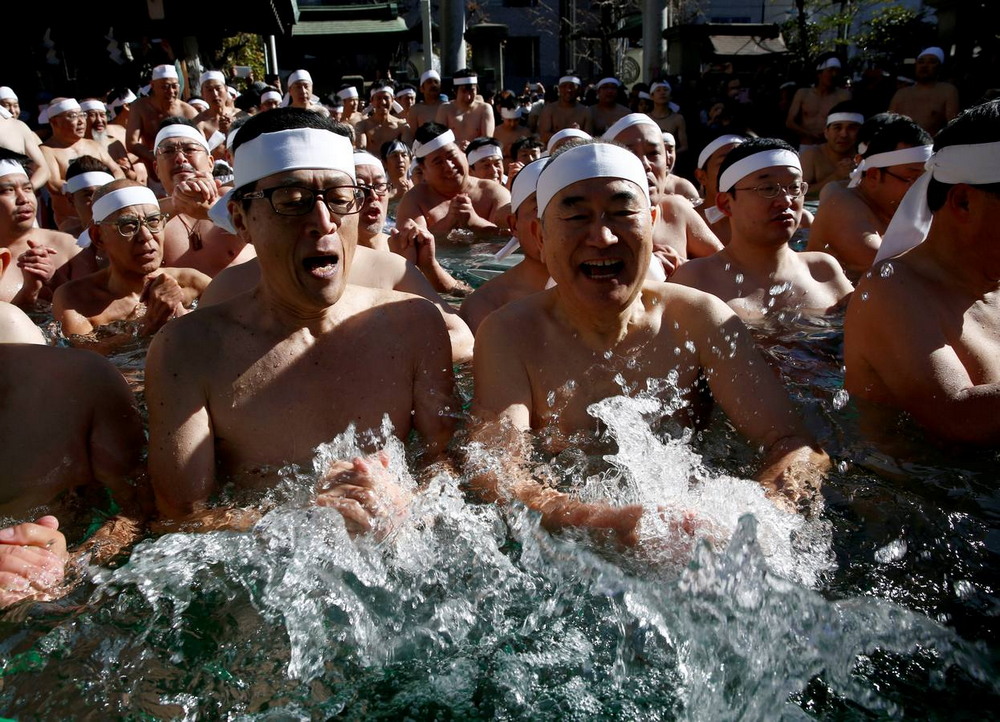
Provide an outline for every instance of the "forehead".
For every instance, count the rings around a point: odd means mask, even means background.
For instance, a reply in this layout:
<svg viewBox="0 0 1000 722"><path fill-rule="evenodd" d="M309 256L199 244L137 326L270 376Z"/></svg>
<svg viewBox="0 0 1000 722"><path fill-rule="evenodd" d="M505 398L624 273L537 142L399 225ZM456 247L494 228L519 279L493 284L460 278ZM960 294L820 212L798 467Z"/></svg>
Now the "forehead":
<svg viewBox="0 0 1000 722"><path fill-rule="evenodd" d="M748 181L752 182L761 181L791 179L802 178L802 173L800 169L792 166L770 166L751 173L743 177L737 182Z"/></svg>
<svg viewBox="0 0 1000 722"><path fill-rule="evenodd" d="M26 173L11 173L11 174L0 176L0 185L7 186L13 186L22 185L28 182L29 178Z"/></svg>
<svg viewBox="0 0 1000 722"><path fill-rule="evenodd" d="M384 177L384 171L378 167L367 163L355 167L355 177L366 180L371 180Z"/></svg>
<svg viewBox="0 0 1000 722"><path fill-rule="evenodd" d="M429 162L438 159L442 159L449 156L461 155L464 158L464 154L460 152L458 146L454 143L449 143L444 146L433 151L424 158L424 160Z"/></svg>
<svg viewBox="0 0 1000 722"><path fill-rule="evenodd" d="M353 179L345 172L333 169L323 168L301 169L283 171L264 177L257 182L258 187L273 187L289 185L314 185L318 187L329 187L344 184L351 184Z"/></svg>
<svg viewBox="0 0 1000 722"><path fill-rule="evenodd" d="M153 87L157 87L172 86L179 85L179 80L174 78L160 78L150 82Z"/></svg>
<svg viewBox="0 0 1000 722"><path fill-rule="evenodd" d="M312 86L312 81L305 79L300 79L293 83L289 86L290 88L298 86Z"/></svg>
<svg viewBox="0 0 1000 722"><path fill-rule="evenodd" d="M201 87L204 88L219 90L224 88L225 84L218 80L212 79L204 82Z"/></svg>
<svg viewBox="0 0 1000 722"><path fill-rule="evenodd" d="M132 218L139 217L143 217L159 213L161 208L154 204L139 204L135 205L126 206L112 213L106 220L111 220L128 217Z"/></svg>
<svg viewBox="0 0 1000 722"><path fill-rule="evenodd" d="M187 135L173 135L162 138L156 147L158 148L165 145L175 145L200 144L197 140Z"/></svg>
<svg viewBox="0 0 1000 722"><path fill-rule="evenodd" d="M838 121L828 125L827 129L837 131L844 130L859 130L861 126L859 123L847 121Z"/></svg>
<svg viewBox="0 0 1000 722"><path fill-rule="evenodd" d="M644 190L633 182L621 178L599 177L597 178L587 178L573 183L560 190L549 202L546 208L546 213L561 204L571 204L601 202L618 199L624 200L639 199L646 205Z"/></svg>
<svg viewBox="0 0 1000 722"><path fill-rule="evenodd" d="M662 146L664 143L662 133L657 126L656 128L649 124L644 122L632 126L619 133L617 137L618 141L626 145L633 143L640 142L648 143Z"/></svg>

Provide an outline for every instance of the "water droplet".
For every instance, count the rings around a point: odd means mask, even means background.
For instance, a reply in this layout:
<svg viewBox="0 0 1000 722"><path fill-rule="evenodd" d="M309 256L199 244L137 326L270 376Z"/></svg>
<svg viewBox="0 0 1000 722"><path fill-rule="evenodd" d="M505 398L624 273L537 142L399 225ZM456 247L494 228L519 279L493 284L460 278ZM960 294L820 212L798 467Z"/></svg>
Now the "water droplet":
<svg viewBox="0 0 1000 722"><path fill-rule="evenodd" d="M846 390L842 389L837 391L832 400L832 405L835 410L842 410L849 400L849 394Z"/></svg>
<svg viewBox="0 0 1000 722"><path fill-rule="evenodd" d="M608 350L604 352L603 356L605 360L610 360L613 356L613 352L610 350Z"/></svg>
<svg viewBox="0 0 1000 722"><path fill-rule="evenodd" d="M869 295L867 291L861 293L861 300L863 301L867 301Z"/></svg>
<svg viewBox="0 0 1000 722"><path fill-rule="evenodd" d="M681 352L681 350L679 347L675 347L674 350L674 355L676 356L680 356Z"/></svg>
<svg viewBox="0 0 1000 722"><path fill-rule="evenodd" d="M685 349L689 352L694 353L696 350L695 344L689 340L684 343Z"/></svg>
<svg viewBox="0 0 1000 722"><path fill-rule="evenodd" d="M768 294L773 297L786 292L790 290L791 286L790 282L784 282L784 283L772 285L769 289Z"/></svg>
<svg viewBox="0 0 1000 722"><path fill-rule="evenodd" d="M556 398L554 391L550 391L547 395L546 399L547 403L550 408L554 406Z"/></svg>
<svg viewBox="0 0 1000 722"><path fill-rule="evenodd" d="M744 280L744 275L741 273L737 273L735 276L735 282L738 284L742 284Z"/></svg>
<svg viewBox="0 0 1000 722"><path fill-rule="evenodd" d="M901 560L907 554L907 542L903 539L898 539L889 543L883 547L875 551L874 557L877 562L885 564Z"/></svg>
<svg viewBox="0 0 1000 722"><path fill-rule="evenodd" d="M888 278L892 276L894 271L893 265L890 263L886 263L881 266L879 272L880 278Z"/></svg>

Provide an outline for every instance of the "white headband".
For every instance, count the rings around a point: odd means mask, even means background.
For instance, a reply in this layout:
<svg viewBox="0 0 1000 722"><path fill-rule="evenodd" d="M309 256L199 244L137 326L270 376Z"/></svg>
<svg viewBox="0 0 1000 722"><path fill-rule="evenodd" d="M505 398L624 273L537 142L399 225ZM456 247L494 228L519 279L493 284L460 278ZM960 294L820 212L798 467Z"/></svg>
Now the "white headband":
<svg viewBox="0 0 1000 722"><path fill-rule="evenodd" d="M503 158L502 148L491 143L480 147L468 153L468 162L470 166L482 160L494 157Z"/></svg>
<svg viewBox="0 0 1000 722"><path fill-rule="evenodd" d="M0 106L0 118L9 119L13 117L11 113L4 107Z"/></svg>
<svg viewBox="0 0 1000 722"><path fill-rule="evenodd" d="M933 47L929 47L921 51L917 56L917 58L926 55L930 55L936 57L940 63L945 63L945 54L942 48L934 46Z"/></svg>
<svg viewBox="0 0 1000 722"><path fill-rule="evenodd" d="M85 112L94 111L98 111L107 112L107 107L102 101L93 99L83 101L79 105L81 110Z"/></svg>
<svg viewBox="0 0 1000 722"><path fill-rule="evenodd" d="M603 135L602 139L609 141L613 141L621 133L625 130L635 125L645 124L656 128L657 132L660 132L660 128L646 113L631 113L617 120Z"/></svg>
<svg viewBox="0 0 1000 722"><path fill-rule="evenodd" d="M92 216L95 223L103 222L113 213L123 208L139 205L152 205L159 208L159 203L153 191L144 186L130 186L109 192L93 203L92 208Z"/></svg>
<svg viewBox="0 0 1000 722"><path fill-rule="evenodd" d="M228 204L235 194L235 188L230 188L225 193L221 194L217 201L209 208L208 213L209 217L215 225L223 229L232 235L238 235L237 231L233 225L229 211Z"/></svg>
<svg viewBox="0 0 1000 722"><path fill-rule="evenodd" d="M640 99L648 100L652 100L651 96L648 92L642 91L638 91L637 96Z"/></svg>
<svg viewBox="0 0 1000 722"><path fill-rule="evenodd" d="M421 159L450 143L455 143L455 138L454 133L450 130L448 130L425 143L414 141L413 153L416 158Z"/></svg>
<svg viewBox="0 0 1000 722"><path fill-rule="evenodd" d="M0 100L11 100L18 101L18 96L14 92L9 86L0 86Z"/></svg>
<svg viewBox="0 0 1000 722"><path fill-rule="evenodd" d="M208 102L201 98L192 98L187 101L189 105L198 109L202 111L206 110L210 107Z"/></svg>
<svg viewBox="0 0 1000 722"><path fill-rule="evenodd" d="M262 94L260 102L275 101L280 103L282 99L281 94L274 90L269 90Z"/></svg>
<svg viewBox="0 0 1000 722"><path fill-rule="evenodd" d="M655 92L658 88L662 87L671 92L672 88L671 83L664 81L660 81L658 82L654 82L650 87L650 93Z"/></svg>
<svg viewBox="0 0 1000 722"><path fill-rule="evenodd" d="M742 136L729 134L720 136L706 145L699 155L697 163L697 168L704 169L708 161L713 154L725 145L734 144L741 144L747 139Z"/></svg>
<svg viewBox="0 0 1000 722"><path fill-rule="evenodd" d="M129 104L133 102L137 99L134 93L129 88L122 97L117 98L111 102L110 107L113 109L117 108L125 104Z"/></svg>
<svg viewBox="0 0 1000 722"><path fill-rule="evenodd" d="M71 194L86 188L100 187L113 181L114 177L109 173L97 171L83 173L75 176L67 180L63 187L64 194Z"/></svg>
<svg viewBox="0 0 1000 722"><path fill-rule="evenodd" d="M38 124L49 124L49 113L48 108L44 108L40 110L38 118Z"/></svg>
<svg viewBox="0 0 1000 722"><path fill-rule="evenodd" d="M157 134L154 141L154 149L159 147L162 142L170 138L185 138L197 142L204 147L206 151L210 151L209 144L203 133L196 128L185 124L177 123L163 127Z"/></svg>
<svg viewBox="0 0 1000 722"><path fill-rule="evenodd" d="M511 109L505 108L501 108L501 115L502 119L519 119L521 116L521 112L520 108Z"/></svg>
<svg viewBox="0 0 1000 722"><path fill-rule="evenodd" d="M599 88L607 84L613 84L616 88L622 85L620 81L613 77L607 77L602 79L598 82L596 87Z"/></svg>
<svg viewBox="0 0 1000 722"><path fill-rule="evenodd" d="M521 204L536 192L536 187L539 174L548 162L548 158L540 158L523 167L516 175L511 187L511 213L516 213Z"/></svg>
<svg viewBox="0 0 1000 722"><path fill-rule="evenodd" d="M478 84L478 78L475 74L467 77L453 78L453 85L457 86L464 85L471 85Z"/></svg>
<svg viewBox="0 0 1000 722"><path fill-rule="evenodd" d="M210 70L202 73L199 79L199 88L207 82L212 81L217 81L225 85L225 77L222 72L214 70Z"/></svg>
<svg viewBox="0 0 1000 722"><path fill-rule="evenodd" d="M831 57L816 66L816 71L821 71L830 68L842 68L841 64L838 58L834 57Z"/></svg>
<svg viewBox="0 0 1000 722"><path fill-rule="evenodd" d="M919 162L924 164L932 156L932 145L923 145L875 154L863 159L856 169L850 173L849 187L853 188L859 185L867 169L880 168Z"/></svg>
<svg viewBox="0 0 1000 722"><path fill-rule="evenodd" d="M884 235L876 259L876 263L909 250L925 240L932 221L932 215L927 203L927 191L931 179L947 184L961 184L980 185L1000 182L1000 142L949 146L941 149L932 155L925 164L926 172L913 183L898 207Z"/></svg>
<svg viewBox="0 0 1000 722"><path fill-rule="evenodd" d="M305 70L301 69L293 72L289 77L287 83L289 87L298 82L304 81L312 83L311 74Z"/></svg>
<svg viewBox="0 0 1000 722"><path fill-rule="evenodd" d="M626 149L609 143L593 143L574 147L559 155L550 159L537 181L536 188L538 207L538 218L542 217L545 209L549 203L560 191L577 182L594 178L616 178L632 182L640 188L649 206L650 201L647 174L639 158Z"/></svg>
<svg viewBox="0 0 1000 722"><path fill-rule="evenodd" d="M207 139L208 147L210 151L214 151L219 146L226 142L227 136L220 131L214 131L211 137Z"/></svg>
<svg viewBox="0 0 1000 722"><path fill-rule="evenodd" d="M344 100L352 98L358 98L359 96L357 89L352 85L337 92L337 96Z"/></svg>
<svg viewBox="0 0 1000 722"><path fill-rule="evenodd" d="M676 147L676 140L672 133L668 132L663 132L662 134L665 146Z"/></svg>
<svg viewBox="0 0 1000 722"><path fill-rule="evenodd" d="M327 130L308 128L295 128L261 135L240 145L235 152L235 174L234 187L240 188L276 173L298 169L327 169L344 172L354 182L356 178L351 142L345 137Z"/></svg>
<svg viewBox="0 0 1000 722"><path fill-rule="evenodd" d="M553 152L554 147L561 141L568 138L580 138L584 140L591 140L592 136L582 130L574 128L567 128L554 133L548 142L546 149L548 153Z"/></svg>
<svg viewBox="0 0 1000 722"><path fill-rule="evenodd" d="M370 95L373 98L376 94L381 93L387 93L390 97L394 97L395 93L394 89L390 86L383 86L379 87L372 88Z"/></svg>
<svg viewBox="0 0 1000 722"><path fill-rule="evenodd" d="M384 173L385 171L384 166L381 160L370 153L362 150L363 151L355 151L353 159L356 168L365 165L374 167Z"/></svg>
<svg viewBox="0 0 1000 722"><path fill-rule="evenodd" d="M398 152L404 152L410 155L410 150L407 145L398 139L394 139L384 155L388 156Z"/></svg>
<svg viewBox="0 0 1000 722"><path fill-rule="evenodd" d="M435 70L431 69L424 72L420 77L420 85L430 79L434 79L440 81L441 78L439 73Z"/></svg>
<svg viewBox="0 0 1000 722"><path fill-rule="evenodd" d="M582 84L578 77L570 75L560 77L558 84L570 83L574 84L578 86Z"/></svg>
<svg viewBox="0 0 1000 722"><path fill-rule="evenodd" d="M49 119L66 112L80 111L81 107L77 100L72 98L68 98L50 104L47 109Z"/></svg>
<svg viewBox="0 0 1000 722"><path fill-rule="evenodd" d="M827 116L826 123L827 126L839 122L845 122L863 124L864 122L864 117L861 113L845 112L840 112L836 113L832 113Z"/></svg>
<svg viewBox="0 0 1000 722"><path fill-rule="evenodd" d="M395 93L395 98L401 98L405 96L409 96L416 97L416 91L412 88L405 88Z"/></svg>
<svg viewBox="0 0 1000 722"><path fill-rule="evenodd" d="M5 159L0 161L0 177L11 175L19 174L27 176L27 172L21 164L13 160Z"/></svg>
<svg viewBox="0 0 1000 722"><path fill-rule="evenodd" d="M179 79L175 66L163 64L155 67L152 72L151 80L168 79Z"/></svg>
<svg viewBox="0 0 1000 722"><path fill-rule="evenodd" d="M719 182L719 192L728 192L743 178L753 173L767 168L781 166L793 167L801 171L801 163L797 153L784 149L771 149L758 152L741 159L730 166L723 173Z"/></svg>

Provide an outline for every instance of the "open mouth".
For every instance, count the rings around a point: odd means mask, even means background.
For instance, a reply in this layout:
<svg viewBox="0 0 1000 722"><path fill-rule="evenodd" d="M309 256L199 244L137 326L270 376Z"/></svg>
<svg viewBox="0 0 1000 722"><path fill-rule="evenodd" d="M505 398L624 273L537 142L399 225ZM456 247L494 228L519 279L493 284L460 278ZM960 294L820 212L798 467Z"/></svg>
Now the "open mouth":
<svg viewBox="0 0 1000 722"><path fill-rule="evenodd" d="M625 265L623 261L611 259L604 259L602 260L588 261L581 263L579 267L584 275L589 278L595 280L605 280L615 278L624 270Z"/></svg>
<svg viewBox="0 0 1000 722"><path fill-rule="evenodd" d="M310 257L303 260L303 266L307 273L317 278L328 278L332 276L336 273L339 263L339 256L335 254Z"/></svg>

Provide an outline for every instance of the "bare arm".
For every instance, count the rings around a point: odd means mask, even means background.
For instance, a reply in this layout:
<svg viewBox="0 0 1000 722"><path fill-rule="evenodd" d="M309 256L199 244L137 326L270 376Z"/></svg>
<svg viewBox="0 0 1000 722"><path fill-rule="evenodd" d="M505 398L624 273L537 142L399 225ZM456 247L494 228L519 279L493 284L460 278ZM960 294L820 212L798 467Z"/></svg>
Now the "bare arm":
<svg viewBox="0 0 1000 722"><path fill-rule="evenodd" d="M685 223L687 246L686 244L687 256L691 258L709 256L723 249L723 245L709 227L707 223L687 200L676 196L667 196L673 204L676 212L683 217Z"/></svg>
<svg viewBox="0 0 1000 722"><path fill-rule="evenodd" d="M493 109L489 104L485 103L481 107L480 134L478 135L488 137L493 137L495 129L495 119Z"/></svg>
<svg viewBox="0 0 1000 722"><path fill-rule="evenodd" d="M394 286L395 290L411 293L428 299L438 308L446 324L451 344L453 363L463 363L472 360L474 340L472 332L458 313L436 292L431 284L414 264L404 260L404 269L403 273Z"/></svg>
<svg viewBox="0 0 1000 722"><path fill-rule="evenodd" d="M815 249L827 251L837 258L843 267L858 272L862 272L868 269L874 261L881 243L881 234L873 227L874 221L868 214L858 212L837 195L826 194L810 230L810 240L816 237Z"/></svg>
<svg viewBox="0 0 1000 722"><path fill-rule="evenodd" d="M678 154L688 151L688 140L686 130L686 122L683 116L678 115L676 132L677 130L676 141L676 150Z"/></svg>
<svg viewBox="0 0 1000 722"><path fill-rule="evenodd" d="M71 307L72 302L67 291L72 286L62 286L54 292L52 307L52 313L54 320L60 324L63 334L69 336L90 334L94 328L89 319Z"/></svg>
<svg viewBox="0 0 1000 722"><path fill-rule="evenodd" d="M800 118L804 95L807 89L798 89L793 97L786 119L786 127L803 136L808 137L812 134L800 123Z"/></svg>
<svg viewBox="0 0 1000 722"><path fill-rule="evenodd" d="M41 149L41 145L37 135L21 121L16 121L23 127L24 145L24 150L34 167L30 177L32 186L36 191L41 189L48 182L51 172L50 166Z"/></svg>
<svg viewBox="0 0 1000 722"><path fill-rule="evenodd" d="M143 125L143 107L137 102L133 107L129 117L126 133L126 147L128 151L136 155L150 167L155 167L155 159L151 145L152 139L145 136Z"/></svg>
<svg viewBox="0 0 1000 722"><path fill-rule="evenodd" d="M433 460L443 453L452 436L454 428L454 413L461 409L454 394L454 379L452 365L452 356L449 337L439 315L430 313L425 303L420 300L418 308L422 315L422 319L415 319L414 328L419 328L419 345L415 350L416 367L414 377L414 393L413 420L414 426L425 442L429 459Z"/></svg>

